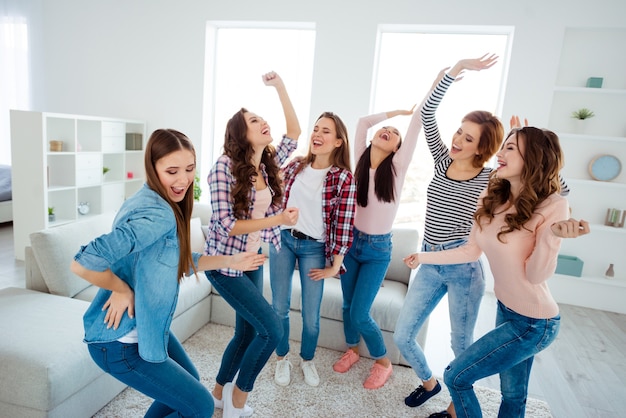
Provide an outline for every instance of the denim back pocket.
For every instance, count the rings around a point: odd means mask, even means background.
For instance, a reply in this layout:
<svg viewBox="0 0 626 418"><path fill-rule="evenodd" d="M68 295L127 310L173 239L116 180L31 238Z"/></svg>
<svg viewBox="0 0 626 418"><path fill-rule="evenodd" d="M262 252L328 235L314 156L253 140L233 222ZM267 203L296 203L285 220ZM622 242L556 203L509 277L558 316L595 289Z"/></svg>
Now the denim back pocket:
<svg viewBox="0 0 626 418"><path fill-rule="evenodd" d="M538 342L537 347L539 351L543 350L549 346L556 338L559 332L560 328L560 317L556 317L545 320L545 325L543 338Z"/></svg>

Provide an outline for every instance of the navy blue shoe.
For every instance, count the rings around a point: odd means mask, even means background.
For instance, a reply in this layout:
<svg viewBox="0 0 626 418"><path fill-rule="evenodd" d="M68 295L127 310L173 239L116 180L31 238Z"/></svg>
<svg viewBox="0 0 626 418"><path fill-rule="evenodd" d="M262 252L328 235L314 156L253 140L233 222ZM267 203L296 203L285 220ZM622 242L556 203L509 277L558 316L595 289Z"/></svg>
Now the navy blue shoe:
<svg viewBox="0 0 626 418"><path fill-rule="evenodd" d="M431 391L427 391L422 385L418 386L410 395L405 398L405 404L410 407L416 407L421 405L429 399L437 394L441 391L441 387L438 381L437 381L436 385Z"/></svg>

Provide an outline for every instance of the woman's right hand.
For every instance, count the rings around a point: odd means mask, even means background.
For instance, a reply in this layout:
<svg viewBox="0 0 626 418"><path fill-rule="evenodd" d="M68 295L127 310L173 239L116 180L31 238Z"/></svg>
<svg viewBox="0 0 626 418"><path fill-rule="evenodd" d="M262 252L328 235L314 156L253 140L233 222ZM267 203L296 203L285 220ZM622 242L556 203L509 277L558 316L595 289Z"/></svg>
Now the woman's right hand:
<svg viewBox="0 0 626 418"><path fill-rule="evenodd" d="M283 225L292 226L296 224L298 219L299 213L299 209L294 207L289 207L291 208L287 208L280 214L281 218L281 225Z"/></svg>
<svg viewBox="0 0 626 418"><path fill-rule="evenodd" d="M123 316L124 312L128 311L129 318L134 318L134 292L126 283L127 290L123 292L113 291L105 304L104 304L102 309L107 311L104 321L108 328L117 329Z"/></svg>
<svg viewBox="0 0 626 418"><path fill-rule="evenodd" d="M228 268L235 270L244 271L248 271L257 270L259 266L263 265L267 258L265 255L252 252L241 252L231 256L230 262Z"/></svg>
<svg viewBox="0 0 626 418"><path fill-rule="evenodd" d="M517 129L522 128L522 125L520 119L518 115L512 115L511 119L510 120L510 129ZM529 126L528 123L528 119L524 117L524 126Z"/></svg>

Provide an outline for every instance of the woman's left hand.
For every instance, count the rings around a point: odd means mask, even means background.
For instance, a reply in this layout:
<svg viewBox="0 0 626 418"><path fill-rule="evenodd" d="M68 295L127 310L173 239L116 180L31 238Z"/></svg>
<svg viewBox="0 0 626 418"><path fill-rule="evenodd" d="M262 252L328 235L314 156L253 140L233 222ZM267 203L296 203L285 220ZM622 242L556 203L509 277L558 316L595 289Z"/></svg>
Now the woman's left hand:
<svg viewBox="0 0 626 418"><path fill-rule="evenodd" d="M404 262L409 268L414 269L418 267L419 266L419 262L417 253L415 253L408 256L403 259Z"/></svg>
<svg viewBox="0 0 626 418"><path fill-rule="evenodd" d="M590 233L590 228L588 222L581 219L580 221L570 218L570 219L554 223L551 227L551 229L554 235L561 238L573 238Z"/></svg>

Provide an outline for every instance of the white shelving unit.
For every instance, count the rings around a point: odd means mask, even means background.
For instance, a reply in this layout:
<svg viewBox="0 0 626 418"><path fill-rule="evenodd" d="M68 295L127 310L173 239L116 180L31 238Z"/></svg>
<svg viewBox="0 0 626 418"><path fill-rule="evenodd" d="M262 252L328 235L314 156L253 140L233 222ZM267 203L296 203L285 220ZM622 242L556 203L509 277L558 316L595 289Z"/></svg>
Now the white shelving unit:
<svg viewBox="0 0 626 418"><path fill-rule="evenodd" d="M612 208L626 210L626 58L623 54L606 54L607 48L614 48L626 43L626 29L571 28L566 30L550 115L550 128L558 133L565 155L563 174L572 191L568 197L574 218L581 218L590 222L592 231L589 235L575 239L567 239L562 241L561 254L576 256L585 261L581 278L558 274L550 280L550 287L558 302L622 313L626 313L626 229L604 225L607 209ZM623 168L619 176L611 181L595 181L589 173L589 164L594 157L602 154L614 155L622 162ZM583 107L591 109L595 113L594 117L585 121L583 130L570 115L573 111ZM588 77L603 77L603 88L585 88ZM609 280L603 276L610 263L614 263L615 277Z"/></svg>
<svg viewBox="0 0 626 418"><path fill-rule="evenodd" d="M10 115L11 120L14 248L16 259L24 260L24 247L30 245L29 236L32 232L80 220L103 213L117 210L125 199L137 191L144 183L143 154L144 142L139 150L126 150L126 133L141 134L145 142L145 123L141 121L27 111L11 110ZM90 208L88 214L79 214L78 207L80 202L86 202ZM50 141L64 141L61 151L52 151ZM55 219L50 222L48 215L48 207L54 207ZM110 169L103 175L103 167Z"/></svg>

